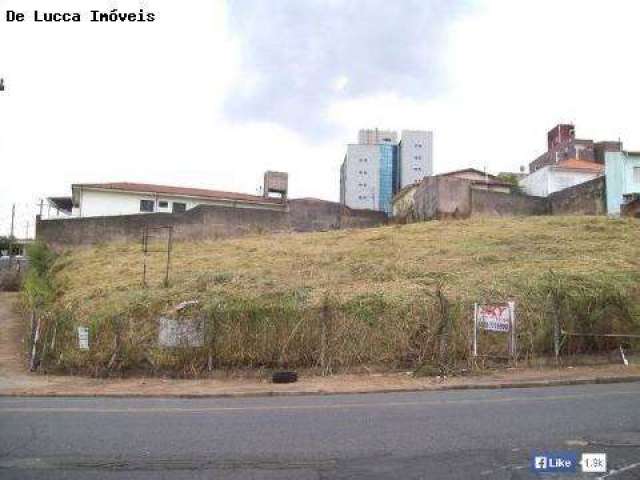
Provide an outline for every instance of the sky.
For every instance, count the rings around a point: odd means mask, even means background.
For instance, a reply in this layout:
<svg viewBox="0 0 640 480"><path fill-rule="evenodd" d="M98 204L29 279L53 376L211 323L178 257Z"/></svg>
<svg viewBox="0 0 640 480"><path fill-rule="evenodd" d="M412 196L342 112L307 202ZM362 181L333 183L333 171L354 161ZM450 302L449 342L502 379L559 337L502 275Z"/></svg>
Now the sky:
<svg viewBox="0 0 640 480"><path fill-rule="evenodd" d="M434 166L436 173L465 167L514 172L546 150L546 132L557 123L574 122L578 138L622 139L628 150L640 150L640 128L634 114L640 109L636 27L640 6L636 0L349 0L57 0L0 0L0 75L7 89L0 93L0 236L9 232L12 205L16 203L16 236L31 235L40 199L70 194L71 183L133 181L256 193L266 169L289 171L290 196L339 200L339 169L347 143L355 142L359 128L422 129L434 131ZM121 11L151 10L158 17L154 23L103 24L99 23L6 23L5 10L78 11L87 16L90 9L109 11L115 8Z"/></svg>

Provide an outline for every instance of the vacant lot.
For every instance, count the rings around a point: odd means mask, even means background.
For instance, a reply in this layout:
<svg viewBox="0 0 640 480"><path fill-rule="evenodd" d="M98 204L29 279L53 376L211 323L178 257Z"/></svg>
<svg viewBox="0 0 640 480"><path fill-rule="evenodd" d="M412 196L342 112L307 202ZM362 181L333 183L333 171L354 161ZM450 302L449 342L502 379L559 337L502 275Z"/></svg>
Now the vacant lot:
<svg viewBox="0 0 640 480"><path fill-rule="evenodd" d="M450 363L465 361L469 337L469 315L474 301L517 301L521 355L527 359L549 352L550 317L561 316L564 329L611 331L636 329L637 320L638 280L640 276L640 223L636 220L620 220L597 217L531 217L518 219L475 219L463 221L435 222L361 230L303 234L264 235L224 241L175 244L171 257L169 288L163 287L166 253L153 253L147 260L148 288L142 286L143 258L140 245L104 245L60 256L54 267L55 301L48 307L50 326L56 325L56 351L51 367L80 368L87 364L96 368L178 370L186 374L196 373L207 365L242 367L270 366L285 363L327 369L375 364L410 367L443 361L442 338L446 338L444 359ZM168 352L155 347L156 317L161 314L171 314L176 303L192 300L200 302L187 313L206 320L206 346L189 352ZM76 352L73 334L76 325L87 325L91 329L92 351ZM603 349L613 346L588 339L564 345L575 350Z"/></svg>

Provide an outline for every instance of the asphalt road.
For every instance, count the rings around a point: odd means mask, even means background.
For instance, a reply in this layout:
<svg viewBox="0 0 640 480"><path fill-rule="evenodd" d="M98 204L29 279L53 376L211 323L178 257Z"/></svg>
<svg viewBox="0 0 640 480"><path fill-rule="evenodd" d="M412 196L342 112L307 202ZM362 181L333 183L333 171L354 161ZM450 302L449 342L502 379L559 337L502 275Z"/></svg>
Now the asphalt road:
<svg viewBox="0 0 640 480"><path fill-rule="evenodd" d="M236 399L67 399L0 398L0 478L19 479L207 478L256 479L290 478L295 479L345 478L506 479L535 478L529 469L530 456L536 451L607 452L610 472L606 478L621 480L640 478L640 383L530 389ZM599 478L596 474L566 476L566 478Z"/></svg>

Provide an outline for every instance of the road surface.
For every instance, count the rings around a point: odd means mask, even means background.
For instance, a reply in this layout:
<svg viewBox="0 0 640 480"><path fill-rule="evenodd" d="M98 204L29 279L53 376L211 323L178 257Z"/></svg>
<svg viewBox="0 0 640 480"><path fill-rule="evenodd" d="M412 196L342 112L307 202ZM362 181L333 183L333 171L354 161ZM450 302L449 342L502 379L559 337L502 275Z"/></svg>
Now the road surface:
<svg viewBox="0 0 640 480"><path fill-rule="evenodd" d="M581 452L607 452L611 480L640 479L640 383L504 390L229 399L74 399L0 398L0 479L56 479L63 478L104 479L124 478L143 479L159 478L302 479L346 478L503 479L536 478L529 470L530 455L537 450L557 450ZM599 478L580 474L565 478Z"/></svg>

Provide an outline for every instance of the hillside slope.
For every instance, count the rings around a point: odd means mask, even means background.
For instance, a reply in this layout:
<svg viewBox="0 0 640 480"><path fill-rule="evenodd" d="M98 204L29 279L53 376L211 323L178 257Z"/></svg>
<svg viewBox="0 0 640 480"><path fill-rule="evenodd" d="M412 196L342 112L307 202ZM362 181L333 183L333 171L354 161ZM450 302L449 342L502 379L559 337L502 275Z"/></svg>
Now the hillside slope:
<svg viewBox="0 0 640 480"><path fill-rule="evenodd" d="M303 234L267 235L220 241L175 244L171 255L170 288L162 287L167 254L155 253L148 258L149 288L142 288L143 256L139 245L108 245L84 249L61 257L56 264L56 317L65 317L68 324L90 324L93 334L106 350L114 328L119 328L118 338L154 332L154 317L169 312L176 303L198 299L197 314L209 318L216 344L207 351L217 364L243 366L268 365L283 361L307 365L325 362L327 335L332 334L334 364L347 366L375 362L392 364L420 362L436 354L424 346L442 333L442 315L453 318L451 333L456 354L462 359L467 348L469 310L474 302L516 299L527 356L547 351L548 324L549 298L555 298L555 307L567 310L562 317L615 327L617 319L624 324L634 321L640 271L640 221L595 217L531 217L513 219L472 219L463 221L433 222L359 230ZM437 289L443 290L449 313L442 314ZM607 305L619 303L615 313ZM590 309L586 318L578 309Z"/></svg>

